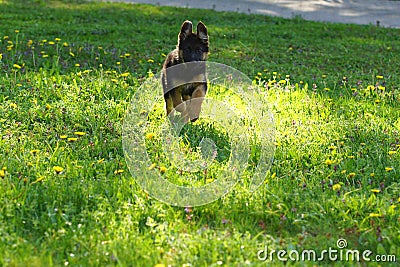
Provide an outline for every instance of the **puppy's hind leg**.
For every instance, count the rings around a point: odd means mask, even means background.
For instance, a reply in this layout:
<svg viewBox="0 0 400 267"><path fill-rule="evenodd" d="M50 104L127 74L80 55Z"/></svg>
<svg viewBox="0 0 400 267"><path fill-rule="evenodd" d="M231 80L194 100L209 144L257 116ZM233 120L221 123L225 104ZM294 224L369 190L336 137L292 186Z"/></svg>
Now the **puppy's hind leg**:
<svg viewBox="0 0 400 267"><path fill-rule="evenodd" d="M171 98L170 94L166 94L165 96L164 94L165 105L166 111L166 115L169 116L173 116L174 114L173 104L172 97Z"/></svg>
<svg viewBox="0 0 400 267"><path fill-rule="evenodd" d="M198 119L201 111L201 106L203 102L204 98L206 94L206 85L204 84L200 84L202 85L197 86L192 95L190 102L189 111L188 109L189 116L191 121L194 122Z"/></svg>

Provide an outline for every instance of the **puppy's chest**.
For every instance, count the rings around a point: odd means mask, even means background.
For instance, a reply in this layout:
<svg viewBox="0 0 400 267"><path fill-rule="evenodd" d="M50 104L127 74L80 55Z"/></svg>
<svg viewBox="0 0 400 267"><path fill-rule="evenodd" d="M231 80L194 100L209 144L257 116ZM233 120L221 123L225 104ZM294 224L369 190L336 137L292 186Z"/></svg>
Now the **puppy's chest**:
<svg viewBox="0 0 400 267"><path fill-rule="evenodd" d="M179 92L183 95L192 95L193 92L197 87L201 85L205 85L205 83L197 82L193 83L189 83L183 84L176 88L176 90L181 91Z"/></svg>
<svg viewBox="0 0 400 267"><path fill-rule="evenodd" d="M207 81L206 76L206 71L204 62L202 63L193 63L189 62L189 63L178 64L166 69L166 76L168 88L174 89L178 91L183 94L187 94L189 95L200 85L206 85Z"/></svg>

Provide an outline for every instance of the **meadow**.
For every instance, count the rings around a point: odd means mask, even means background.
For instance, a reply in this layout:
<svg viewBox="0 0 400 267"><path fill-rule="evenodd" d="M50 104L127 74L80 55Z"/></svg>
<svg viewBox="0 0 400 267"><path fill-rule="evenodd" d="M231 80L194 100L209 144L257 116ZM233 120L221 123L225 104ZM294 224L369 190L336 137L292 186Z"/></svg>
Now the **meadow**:
<svg viewBox="0 0 400 267"><path fill-rule="evenodd" d="M285 265L275 257L273 262L260 260L259 250L315 250L318 254L330 248L338 250L338 239L346 239L346 249L372 252L371 261L336 261L325 257L323 261L288 261L290 265L311 266L318 264L333 266L378 266L376 255L400 256L400 134L400 80L399 73L400 51L400 30L367 25L353 25L310 22L298 17L291 19L170 7L77 1L22 1L0 0L0 266L250 266ZM246 190L246 176L227 194L215 202L199 207L174 207L154 199L139 186L128 169L122 146L122 127L125 113L133 96L145 81L159 72L167 53L175 47L180 24L187 19L204 22L209 29L211 52L208 60L229 65L247 75L267 101L275 120L275 154L271 168L265 175L265 181L255 193ZM218 173L220 166L229 155L229 133L199 120L197 126L187 126L184 146L196 147L202 134L217 138L216 143L222 151L213 171ZM157 144L147 145L153 162L152 167L167 179L182 179L179 172L155 151ZM201 171L194 179L196 183L205 183L214 178ZM146 135L147 139L162 139L159 135Z"/></svg>

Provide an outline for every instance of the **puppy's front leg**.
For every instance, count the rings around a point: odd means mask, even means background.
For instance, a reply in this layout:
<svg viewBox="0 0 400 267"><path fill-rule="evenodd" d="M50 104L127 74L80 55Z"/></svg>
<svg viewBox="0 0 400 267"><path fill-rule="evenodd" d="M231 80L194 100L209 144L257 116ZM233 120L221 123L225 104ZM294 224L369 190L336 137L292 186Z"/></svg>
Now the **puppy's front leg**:
<svg viewBox="0 0 400 267"><path fill-rule="evenodd" d="M201 106L203 101L206 94L207 86L206 84L199 84L193 92L192 95L188 109L189 116L192 122L195 122L199 117L201 110Z"/></svg>
<svg viewBox="0 0 400 267"><path fill-rule="evenodd" d="M184 123L187 123L189 119L189 116L188 111L186 107L186 103L182 101L182 96L179 90L175 89L170 92L174 108L179 112L180 112Z"/></svg>

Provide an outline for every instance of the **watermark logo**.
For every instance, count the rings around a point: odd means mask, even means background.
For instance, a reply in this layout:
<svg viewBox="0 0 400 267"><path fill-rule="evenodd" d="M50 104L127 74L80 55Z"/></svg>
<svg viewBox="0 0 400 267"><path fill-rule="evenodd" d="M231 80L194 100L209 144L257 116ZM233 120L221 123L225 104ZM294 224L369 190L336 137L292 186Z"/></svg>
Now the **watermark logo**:
<svg viewBox="0 0 400 267"><path fill-rule="evenodd" d="M130 172L136 181L149 195L168 204L182 207L203 205L215 201L230 191L237 182L245 176L247 180L246 185L250 191L254 191L263 183L272 163L275 147L275 131L273 117L265 97L258 87L245 75L239 71L226 65L212 62L206 62L206 75L208 83L208 89L206 97L201 100L201 113L197 122L206 121L220 130L221 135L227 135L229 151L218 167L212 182L208 182L200 186L192 186L193 178L195 173L204 172L213 168L220 148L214 134L202 136L194 152L183 151L182 146L186 122L175 115L167 117L164 110L163 90L160 79L161 73L149 77L138 89L133 97L125 115L122 133L124 155ZM180 177L187 178L184 184L176 184L170 180L163 167L157 168L157 158L168 158L169 169L174 169L179 173ZM182 76L182 66L175 68L168 68L168 75L173 75L178 78ZM159 145L149 146L148 137L154 136L161 140ZM180 80L185 83L198 82L195 75ZM188 62L185 67L198 63L204 70L204 63ZM171 114L180 114L174 110ZM149 151L149 147L158 151ZM195 64L192 68L196 69Z"/></svg>
<svg viewBox="0 0 400 267"><path fill-rule="evenodd" d="M271 262L276 261L283 261L281 262L291 261L295 262L302 261L310 261L314 262L329 261L335 262L339 261L348 262L396 262L396 255L385 255L375 254L370 250L364 250L362 251L354 249L347 249L348 244L346 239L341 238L336 241L336 248L330 247L319 252L313 249L295 250L282 250L269 249L267 245L262 249L258 250L257 255L258 260Z"/></svg>

